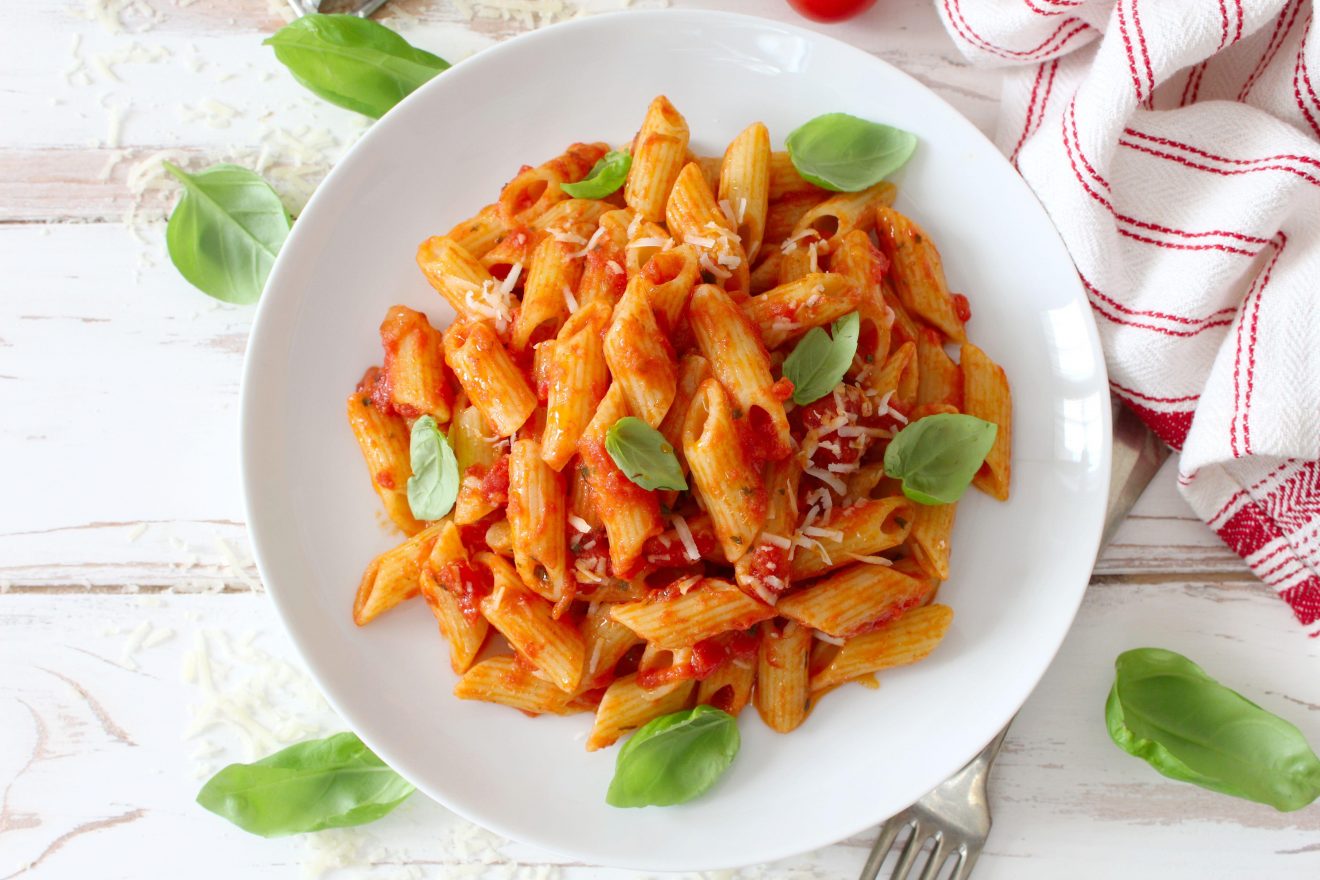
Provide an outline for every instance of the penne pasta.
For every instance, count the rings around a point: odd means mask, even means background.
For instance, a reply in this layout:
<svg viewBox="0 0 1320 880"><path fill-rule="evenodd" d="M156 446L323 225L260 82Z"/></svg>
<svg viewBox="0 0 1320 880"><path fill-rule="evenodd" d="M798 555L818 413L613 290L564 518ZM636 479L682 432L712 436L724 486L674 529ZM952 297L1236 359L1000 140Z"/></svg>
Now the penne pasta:
<svg viewBox="0 0 1320 880"><path fill-rule="evenodd" d="M363 626L400 603L417 595L420 590L419 578L423 561L428 557L444 523L441 522L422 530L403 543L375 557L362 575L354 601L353 614L354 622L359 626Z"/></svg>
<svg viewBox="0 0 1320 880"><path fill-rule="evenodd" d="M451 667L460 676L471 666L483 645L489 630L489 623L480 615L476 602L491 586L484 570L471 564L457 528L452 522L443 522L428 557L422 566L419 583L422 595L436 618L441 634L449 644Z"/></svg>
<svg viewBox="0 0 1320 880"><path fill-rule="evenodd" d="M523 584L541 596L553 602L559 602L569 595L571 580L568 572L567 551L567 502L564 481L560 474L543 461L540 442L528 439L513 441L509 467L508 518L515 565Z"/></svg>
<svg viewBox="0 0 1320 880"><path fill-rule="evenodd" d="M750 299L742 305L743 313L759 332L766 347L773 349L804 334L813 327L827 326L837 319L856 310L861 299L861 289L843 275L828 272L808 274L796 280L774 288Z"/></svg>
<svg viewBox="0 0 1320 880"><path fill-rule="evenodd" d="M630 281L626 292L615 309L604 343L604 354L616 386L621 388L632 413L652 427L657 427L663 419L676 393L676 366L672 348L661 334L648 297L649 284L642 275Z"/></svg>
<svg viewBox="0 0 1320 880"><path fill-rule="evenodd" d="M847 638L884 624L919 604L929 595L930 589L925 581L906 576L885 565L862 562L841 569L784 598L776 608L777 613L796 621L802 625L838 638Z"/></svg>
<svg viewBox="0 0 1320 880"><path fill-rule="evenodd" d="M689 136L688 124L664 95L653 100L633 143L631 168L625 185L624 198L629 208L647 220L658 222L664 219L666 205L675 182L686 161Z"/></svg>
<svg viewBox="0 0 1320 880"><path fill-rule="evenodd" d="M792 576L796 579L804 579L852 563L852 554L862 556L873 555L897 546L907 538L914 516L914 503L902 496L862 501L838 512L813 534L808 545L797 550L792 562Z"/></svg>
<svg viewBox="0 0 1320 880"><path fill-rule="evenodd" d="M585 656L584 642L577 629L566 621L554 618L551 603L525 587L511 564L505 558L489 553L478 553L475 562L490 571L493 582L492 592L481 599L479 605L481 613L508 642L522 658L546 676L548 681L560 690L571 693L575 691L581 678Z"/></svg>
<svg viewBox="0 0 1320 880"><path fill-rule="evenodd" d="M754 448L764 460L777 460L789 454L794 447L783 402L786 396L771 376L768 354L756 330L725 292L713 285L701 285L693 293L689 308L690 321L697 346L710 363L712 371L734 404L737 419L755 441Z"/></svg>
<svg viewBox="0 0 1320 880"><path fill-rule="evenodd" d="M912 609L883 627L848 640L826 667L811 676L810 686L813 695L842 684L882 670L917 662L930 654L943 638L952 620L953 612L948 606L936 604Z"/></svg>
<svg viewBox="0 0 1320 880"><path fill-rule="evenodd" d="M620 738L654 719L687 708L696 684L688 679L652 689L646 689L637 683L637 673L615 680L606 690L598 707L592 729L586 741L587 751L593 751L613 745Z"/></svg>
<svg viewBox="0 0 1320 880"><path fill-rule="evenodd" d="M926 575L938 581L948 580L951 546L951 537L957 505L953 503L940 505L915 505L914 518L908 541L912 556Z"/></svg>
<svg viewBox="0 0 1320 880"><path fill-rule="evenodd" d="M757 663L755 703L758 713L766 725L776 732L787 733L797 728L806 718L810 696L809 685L809 655L813 640L811 630L792 620L781 626L774 621L767 621L761 624L761 640Z"/></svg>
<svg viewBox="0 0 1320 880"><path fill-rule="evenodd" d="M717 200L696 163L691 163L683 168L675 182L665 209L665 219L669 230L677 239L696 248L700 267L704 275L741 300L747 297L750 268L740 239L729 219L720 208Z"/></svg>
<svg viewBox="0 0 1320 880"><path fill-rule="evenodd" d="M928 235L912 221L892 208L876 206L876 229L882 249L890 261L895 292L905 308L941 331L949 340L962 343L966 340L963 324L947 287L940 257Z"/></svg>
<svg viewBox="0 0 1320 880"><path fill-rule="evenodd" d="M732 630L744 630L774 615L774 608L745 594L733 584L722 580L706 578L685 594L655 598L615 605L611 612L614 619L651 644L670 649L681 648Z"/></svg>
<svg viewBox="0 0 1320 880"><path fill-rule="evenodd" d="M487 252L499 243L502 238L508 234L509 228L501 217L498 204L489 204L474 216L457 224L447 233L445 237L460 245L475 258L479 259Z"/></svg>
<svg viewBox="0 0 1320 880"><path fill-rule="evenodd" d="M508 706L532 715L549 714L570 714L581 710L572 706L572 696L535 674L534 668L512 655L501 655L484 660L466 671L455 687L454 694L458 699L483 701Z"/></svg>
<svg viewBox="0 0 1320 880"><path fill-rule="evenodd" d="M571 145L563 154L534 168L525 167L501 189L498 205L501 217L510 228L529 224L568 196L560 187L561 183L580 181L609 150L608 145L601 143L586 144L579 143Z"/></svg>
<svg viewBox="0 0 1320 880"><path fill-rule="evenodd" d="M703 500L726 556L730 562L735 562L749 549L766 516L765 490L758 470L746 455L734 423L728 398L718 381L710 379L704 382L690 405L684 426L682 448L699 498Z"/></svg>
<svg viewBox="0 0 1320 880"><path fill-rule="evenodd" d="M971 343L965 343L961 350L961 371L964 388L964 407L966 413L996 424L998 429L994 444L986 458L981 470L973 479L973 485L1000 501L1008 499L1011 463L1012 407L1006 375L1002 368Z"/></svg>
<svg viewBox="0 0 1320 880"><path fill-rule="evenodd" d="M605 301L597 300L578 310L562 328L551 350L546 376L547 393L545 430L542 436L542 457L551 468L561 472L576 452L578 443L609 386L610 378L603 345L603 337L609 324L611 308Z"/></svg>
<svg viewBox="0 0 1320 880"><path fill-rule="evenodd" d="M442 425L450 421L453 394L445 374L442 335L433 328L424 314L402 306L393 306L379 328L385 356L382 372L382 388L387 390L391 407L400 415L409 419L430 415Z"/></svg>
<svg viewBox="0 0 1320 880"><path fill-rule="evenodd" d="M748 260L754 261L760 250L764 233L769 195L770 140L768 129L760 122L751 125L736 137L725 152L720 170L718 190L718 203L738 235Z"/></svg>
<svg viewBox="0 0 1320 880"><path fill-rule="evenodd" d="M490 325L484 322L454 324L444 334L445 359L470 400L483 414L498 436L507 437L515 433L537 407L537 398Z"/></svg>
<svg viewBox="0 0 1320 880"><path fill-rule="evenodd" d="M374 368L365 375L358 388L347 400L348 421L369 469L373 485L390 519L406 534L415 534L424 526L413 517L407 500L406 485L411 473L408 427L403 418L393 413L384 413L372 403L371 394L379 372Z"/></svg>

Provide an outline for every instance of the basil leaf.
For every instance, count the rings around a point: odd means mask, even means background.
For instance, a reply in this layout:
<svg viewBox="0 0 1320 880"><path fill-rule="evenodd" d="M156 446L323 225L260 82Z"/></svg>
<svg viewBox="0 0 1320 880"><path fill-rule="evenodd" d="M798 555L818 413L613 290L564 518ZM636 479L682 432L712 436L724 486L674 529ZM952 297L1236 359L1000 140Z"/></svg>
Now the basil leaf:
<svg viewBox="0 0 1320 880"><path fill-rule="evenodd" d="M605 443L608 454L629 480L647 490L663 489L687 490L688 486L672 447L661 433L639 418L628 416L618 420L607 431Z"/></svg>
<svg viewBox="0 0 1320 880"><path fill-rule="evenodd" d="M801 177L814 184L833 191L852 192L863 190L879 182L903 166L915 150L917 138L909 132L842 113L830 113L812 119L789 134L786 145L791 161Z"/></svg>
<svg viewBox="0 0 1320 880"><path fill-rule="evenodd" d="M410 439L410 459L412 474L407 483L407 494L410 510L416 519L426 521L436 521L450 512L456 500L460 480L457 462L452 450L433 417L427 414L416 420L412 427Z"/></svg>
<svg viewBox="0 0 1320 880"><path fill-rule="evenodd" d="M953 503L960 499L993 445L997 432L997 425L969 415L944 413L928 416L917 420L906 426L891 440L884 457L885 476L903 480L903 493L911 500L928 505Z"/></svg>
<svg viewBox="0 0 1320 880"><path fill-rule="evenodd" d="M625 183L633 159L629 153L618 151L610 151L596 163L586 177L575 183L564 183L559 187L566 193L573 198L602 199L619 189Z"/></svg>
<svg viewBox="0 0 1320 880"><path fill-rule="evenodd" d="M415 47L389 28L373 20L345 14L308 14L286 25L262 43L274 47L276 58L287 67L297 81L318 96L338 106L378 119L410 93L450 65L440 57Z"/></svg>
<svg viewBox="0 0 1320 880"><path fill-rule="evenodd" d="M799 405L808 404L830 393L843 378L855 355L858 342L860 324L858 314L853 312L835 321L832 328L833 339L821 328L817 327L808 332L784 361L781 373L793 383L793 400Z"/></svg>
<svg viewBox="0 0 1320 880"><path fill-rule="evenodd" d="M1180 654L1162 649L1144 648L1123 652L1116 660L1116 679L1106 704L1106 722L1112 740L1125 751L1144 760L1163 775L1225 794L1270 805L1283 812L1302 808L1320 796L1320 761L1295 725L1261 708L1209 676L1199 666Z"/></svg>
<svg viewBox="0 0 1320 880"><path fill-rule="evenodd" d="M229 303L248 304L258 301L277 254L288 235L292 222L275 191L258 174L235 165L218 164L192 176L170 162L162 163L168 172L183 184L185 190L169 219L165 238L172 262L186 280L209 296Z"/></svg>
<svg viewBox="0 0 1320 880"><path fill-rule="evenodd" d="M369 823L386 815L411 795L415 788L386 765L352 733L345 732L322 739L298 743L251 764L232 764L222 769L203 786L196 799L200 805L254 835L273 837Z"/></svg>
<svg viewBox="0 0 1320 880"><path fill-rule="evenodd" d="M653 720L634 733L621 749L617 757L615 773L606 796L607 803L616 807L668 806L692 800L707 791L730 766L740 747L740 739L736 719L730 714L707 705L700 705L693 709L676 712Z"/></svg>

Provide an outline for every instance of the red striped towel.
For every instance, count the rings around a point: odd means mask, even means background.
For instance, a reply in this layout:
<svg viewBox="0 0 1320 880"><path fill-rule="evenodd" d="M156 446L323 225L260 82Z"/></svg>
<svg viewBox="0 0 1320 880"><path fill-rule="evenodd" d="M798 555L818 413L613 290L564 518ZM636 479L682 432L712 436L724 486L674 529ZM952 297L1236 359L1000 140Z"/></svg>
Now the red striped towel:
<svg viewBox="0 0 1320 880"><path fill-rule="evenodd" d="M1114 391L1179 453L1180 486L1191 507L1286 600L1311 637L1320 636L1320 204L1320 34L1311 0L1117 0L935 0L951 36L976 64L1008 66L998 142L1049 212L1071 252L1097 317Z"/></svg>

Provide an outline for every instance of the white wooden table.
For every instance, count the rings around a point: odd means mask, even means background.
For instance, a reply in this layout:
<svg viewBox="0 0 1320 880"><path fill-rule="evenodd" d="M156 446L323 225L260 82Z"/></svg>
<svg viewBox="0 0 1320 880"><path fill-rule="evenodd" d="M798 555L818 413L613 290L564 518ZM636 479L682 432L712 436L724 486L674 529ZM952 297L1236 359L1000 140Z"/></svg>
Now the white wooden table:
<svg viewBox="0 0 1320 880"><path fill-rule="evenodd" d="M160 179L162 156L200 167L225 158L264 170L295 208L366 123L302 92L259 41L283 22L278 0L6 0L0 17L0 880L14 876L101 878L288 878L349 865L334 876L623 878L634 874L582 865L488 835L420 796L382 822L363 830L265 842L237 831L192 803L201 779L220 766L338 726L302 672L261 590L247 551L238 486L236 399L251 309L219 306L186 286L163 255L163 220L174 191ZM1290 815L1165 781L1109 744L1101 713L1117 652L1154 643L1185 652L1320 743L1320 644L1301 638L1286 608L1191 515L1166 467L1100 562L1079 617L1056 662L1015 723L993 778L996 825L977 878L1293 878L1320 874L1320 806ZM964 66L926 0L882 0L870 14L833 32L912 73L989 131L997 108L998 76ZM492 6L572 12L622 5L621 0L394 1L388 13L411 39L455 61L540 21L493 13ZM781 878L855 877L870 843L869 833L764 869ZM793 17L780 0L681 1L784 18Z"/></svg>

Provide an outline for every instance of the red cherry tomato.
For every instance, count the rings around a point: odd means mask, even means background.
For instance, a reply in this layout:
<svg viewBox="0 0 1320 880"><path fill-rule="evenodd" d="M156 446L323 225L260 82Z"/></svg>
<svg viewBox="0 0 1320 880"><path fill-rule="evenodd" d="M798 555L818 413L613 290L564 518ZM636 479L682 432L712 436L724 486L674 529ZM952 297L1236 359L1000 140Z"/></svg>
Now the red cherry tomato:
<svg viewBox="0 0 1320 880"><path fill-rule="evenodd" d="M789 4L803 16L821 22L839 22L855 16L867 10L874 4L876 0L788 0Z"/></svg>

